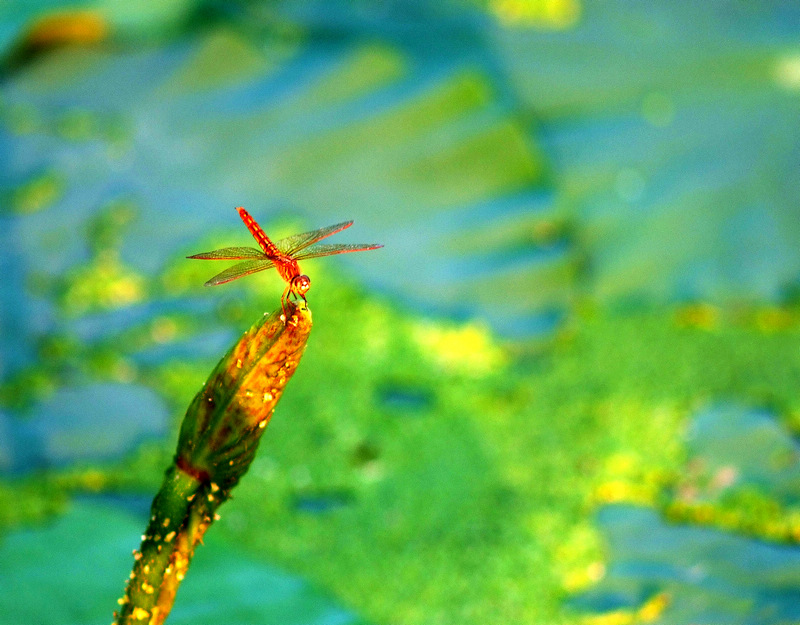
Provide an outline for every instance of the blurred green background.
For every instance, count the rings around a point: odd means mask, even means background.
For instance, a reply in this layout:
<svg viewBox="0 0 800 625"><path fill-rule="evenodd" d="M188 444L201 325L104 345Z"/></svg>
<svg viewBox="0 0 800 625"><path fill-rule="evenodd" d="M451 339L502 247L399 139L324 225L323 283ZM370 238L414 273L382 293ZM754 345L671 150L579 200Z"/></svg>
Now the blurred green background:
<svg viewBox="0 0 800 625"><path fill-rule="evenodd" d="M383 250L306 262L315 327L306 354L261 444L259 456L199 550L168 622L252 624L744 624L800 623L800 6L796 2L571 0L233 1L12 0L0 6L0 570L0 624L106 624L123 587L187 405L227 347L262 314L277 307L283 285L273 271L209 290L201 287L218 265L184 260L189 253L253 242L232 208L243 204L274 238L352 218L356 224L335 241L382 242Z"/></svg>

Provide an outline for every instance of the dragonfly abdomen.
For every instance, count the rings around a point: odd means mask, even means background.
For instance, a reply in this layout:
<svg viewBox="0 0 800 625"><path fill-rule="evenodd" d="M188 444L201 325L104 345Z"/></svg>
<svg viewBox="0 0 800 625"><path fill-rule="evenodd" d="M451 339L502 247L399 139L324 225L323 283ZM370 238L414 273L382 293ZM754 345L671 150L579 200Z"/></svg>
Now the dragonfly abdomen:
<svg viewBox="0 0 800 625"><path fill-rule="evenodd" d="M271 259L283 256L281 252L269 238L246 210L242 207L237 207L238 213L252 235L256 240L267 256Z"/></svg>

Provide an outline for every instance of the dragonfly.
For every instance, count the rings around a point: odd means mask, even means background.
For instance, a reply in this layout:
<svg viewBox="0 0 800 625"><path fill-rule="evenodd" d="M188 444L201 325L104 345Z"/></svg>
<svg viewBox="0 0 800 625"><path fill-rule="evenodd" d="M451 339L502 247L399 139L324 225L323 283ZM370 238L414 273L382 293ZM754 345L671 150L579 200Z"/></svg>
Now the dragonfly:
<svg viewBox="0 0 800 625"><path fill-rule="evenodd" d="M384 246L377 244L322 244L321 240L350 227L354 222L348 221L287 237L275 242L271 241L250 214L242 207L236 207L239 215L261 249L249 247L228 247L186 257L190 259L215 260L237 260L242 261L221 272L205 282L204 286L213 286L223 284L260 271L275 268L287 285L281 298L282 310L286 313L286 305L290 297L306 299L306 294L310 288L311 282L309 277L301 273L298 261L337 254L377 249Z"/></svg>

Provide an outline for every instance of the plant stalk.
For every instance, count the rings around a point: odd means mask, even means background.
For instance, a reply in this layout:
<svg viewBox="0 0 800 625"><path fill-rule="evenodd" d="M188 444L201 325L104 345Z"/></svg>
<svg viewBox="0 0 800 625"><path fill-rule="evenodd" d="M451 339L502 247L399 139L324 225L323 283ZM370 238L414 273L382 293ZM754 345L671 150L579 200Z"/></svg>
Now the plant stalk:
<svg viewBox="0 0 800 625"><path fill-rule="evenodd" d="M311 313L305 305L289 302L286 317L279 311L266 315L248 330L217 365L190 405L182 423L175 458L152 505L150 521L139 550L135 552L133 569L114 622L118 625L140 624L159 625L164 623L173 605L178 588L188 570L195 549L216 516L216 509L230 497L230 491L247 471L255 455L262 434L288 381L298 366L311 329Z"/></svg>

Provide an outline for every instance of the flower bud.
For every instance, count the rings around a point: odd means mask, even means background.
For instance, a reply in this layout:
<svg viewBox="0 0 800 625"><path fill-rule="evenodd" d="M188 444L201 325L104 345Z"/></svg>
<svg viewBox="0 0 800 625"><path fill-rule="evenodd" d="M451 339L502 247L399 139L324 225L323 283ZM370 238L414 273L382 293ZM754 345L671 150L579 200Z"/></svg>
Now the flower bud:
<svg viewBox="0 0 800 625"><path fill-rule="evenodd" d="M312 324L310 310L291 301L287 307L287 321L279 311L266 315L250 328L218 364L201 390L189 406L181 428L176 455L177 467L202 483L210 483L221 501L227 498L229 491L247 470L254 457L259 442L286 384L296 369L305 348Z"/></svg>

